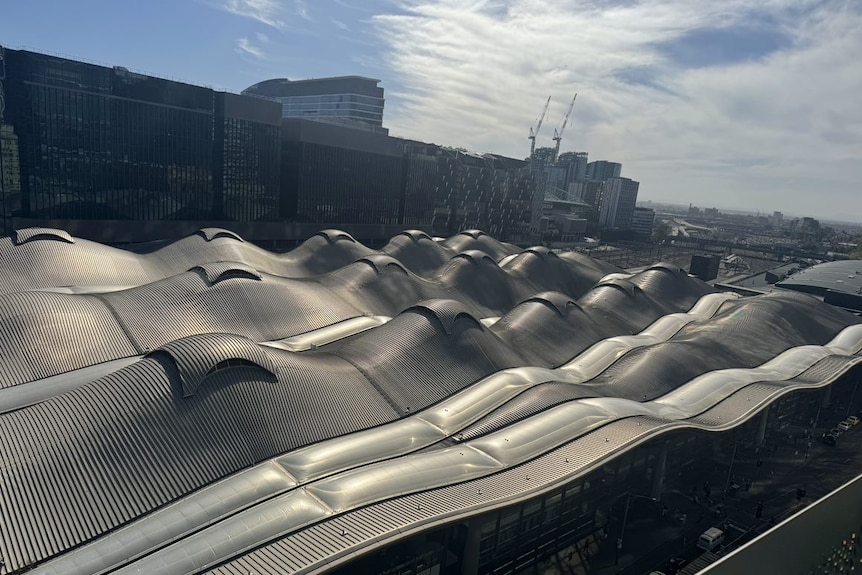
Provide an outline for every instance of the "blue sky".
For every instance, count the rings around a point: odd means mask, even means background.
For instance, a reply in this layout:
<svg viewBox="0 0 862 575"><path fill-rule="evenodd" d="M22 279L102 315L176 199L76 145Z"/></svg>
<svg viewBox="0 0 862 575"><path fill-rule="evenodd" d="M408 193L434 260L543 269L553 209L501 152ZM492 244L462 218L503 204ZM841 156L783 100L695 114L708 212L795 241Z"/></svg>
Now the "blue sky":
<svg viewBox="0 0 862 575"><path fill-rule="evenodd" d="M713 206L862 219L862 107L858 96L862 91L862 3L857 0L513 0L95 0L0 0L0 43L72 56L234 91L271 77L303 78L355 74L381 78L387 97L384 121L394 135L520 157L529 152L528 130L549 94L552 106L537 143L548 146L574 91L579 94L572 120L563 140L563 150L589 151L590 158L622 161L623 174L641 181L640 198Z"/></svg>

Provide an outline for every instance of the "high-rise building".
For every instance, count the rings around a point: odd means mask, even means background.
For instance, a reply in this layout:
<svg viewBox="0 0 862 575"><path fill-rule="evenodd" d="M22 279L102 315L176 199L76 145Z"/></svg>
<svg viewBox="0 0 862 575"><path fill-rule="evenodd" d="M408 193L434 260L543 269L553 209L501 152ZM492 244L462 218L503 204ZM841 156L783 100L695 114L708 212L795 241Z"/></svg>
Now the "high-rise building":
<svg viewBox="0 0 862 575"><path fill-rule="evenodd" d="M586 167L586 178L590 180L603 181L613 178L621 178L621 164L604 160L599 160L597 161L589 162Z"/></svg>
<svg viewBox="0 0 862 575"><path fill-rule="evenodd" d="M281 215L288 220L344 227L346 224L381 225L402 223L404 209L418 209L417 204L407 206L404 201L403 173L405 160L402 140L333 124L296 119L284 119L282 131L282 152L281 183L286 209ZM421 220L429 221L427 214Z"/></svg>
<svg viewBox="0 0 862 575"><path fill-rule="evenodd" d="M652 233L655 217L655 210L648 208L634 207L631 225L631 229L637 233L648 238L652 235Z"/></svg>
<svg viewBox="0 0 862 575"><path fill-rule="evenodd" d="M491 155L481 155L389 137L382 129L358 130L354 124L283 117L284 105L264 97L232 94L131 72L121 67L109 68L27 51L0 50L0 94L5 105L0 126L0 214L8 230L29 227L60 228L75 236L110 243L140 242L192 233L202 227L228 227L252 241L280 245L302 239L325 227L339 227L368 242L387 240L408 226L445 235L479 227L501 239L529 241L531 220L540 216L546 179L541 171L532 171L528 162ZM349 77L326 83L348 93L376 81ZM377 118L365 126L379 127L382 111L382 88Z"/></svg>
<svg viewBox="0 0 862 575"><path fill-rule="evenodd" d="M622 229L630 229L638 194L639 182L626 178L610 178L603 183L602 196L600 204L599 224L606 227Z"/></svg>
<svg viewBox="0 0 862 575"><path fill-rule="evenodd" d="M265 80L254 85L243 91L243 95L251 95L274 99L282 103L282 117L341 123L359 128L387 132L382 126L384 103L384 89L378 86L380 80L359 76L344 76L291 81L285 78Z"/></svg>
<svg viewBox="0 0 862 575"><path fill-rule="evenodd" d="M532 156L532 162L535 167L541 167L550 166L554 163L553 159L554 151L554 147L540 147L536 148Z"/></svg>
<svg viewBox="0 0 862 575"><path fill-rule="evenodd" d="M529 241L531 228L542 215L543 190L546 186L543 170L531 170L529 162L490 154L478 154L416 142L407 141L405 146L407 162L405 201L408 206L405 220L411 222L422 213L432 212L431 231L437 235L450 235L465 229L481 229L499 237L504 237L511 241ZM418 211L413 217L410 210Z"/></svg>
<svg viewBox="0 0 862 575"><path fill-rule="evenodd" d="M277 219L279 209L279 180L278 176L280 111L277 103L138 74L121 67L109 68L22 50L4 50L5 77L2 81L6 104L3 120L3 175L4 189L15 173L12 133L16 137L21 200L15 204L16 216L30 221L64 221L61 226L73 233L91 226L90 220L125 222L203 220L252 221ZM126 229L135 226L115 224Z"/></svg>
<svg viewBox="0 0 862 575"><path fill-rule="evenodd" d="M558 165L567 167L567 176L566 181L567 185L573 182L582 181L587 179L588 152L566 152L559 155L557 162Z"/></svg>

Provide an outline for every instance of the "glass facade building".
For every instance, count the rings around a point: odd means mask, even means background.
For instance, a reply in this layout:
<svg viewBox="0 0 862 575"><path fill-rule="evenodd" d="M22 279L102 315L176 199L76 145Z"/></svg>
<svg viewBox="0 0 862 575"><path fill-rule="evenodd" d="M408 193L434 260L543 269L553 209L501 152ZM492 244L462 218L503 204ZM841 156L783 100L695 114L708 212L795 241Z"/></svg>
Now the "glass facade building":
<svg viewBox="0 0 862 575"><path fill-rule="evenodd" d="M250 220L270 217L277 211L278 193L277 170L259 170L278 165L278 107L268 102L218 92L205 88L133 73L121 67L109 68L26 51L4 50L5 76L3 83L6 105L3 121L4 134L11 131L17 138L21 196L16 208L22 217L35 219L116 220Z"/></svg>
<svg viewBox="0 0 862 575"><path fill-rule="evenodd" d="M408 142L406 146L408 161L406 177L409 210L405 224L429 216L432 233L443 236L450 235L466 229L482 229L495 236L512 241L528 241L537 190L541 189L541 177L529 168L528 162L487 154L481 155L427 144Z"/></svg>
<svg viewBox="0 0 862 575"><path fill-rule="evenodd" d="M382 127L384 100L383 88L378 86L380 80L358 76L339 77L292 81L285 78L264 81L247 88L243 93L277 100L281 103L283 117L323 121L334 121L357 127Z"/></svg>
<svg viewBox="0 0 862 575"><path fill-rule="evenodd" d="M383 91L376 80L354 76L295 82L269 79L238 95L135 73L121 67L111 68L23 50L0 50L0 102L4 102L0 126L0 164L3 231L32 226L63 228L71 234L108 243L138 242L191 233L203 226L230 227L252 241L291 243L322 227L339 227L370 241L384 241L406 228L417 228L443 236L478 227L503 240L528 241L539 185L527 162L490 155L481 155L390 137L382 127Z"/></svg>
<svg viewBox="0 0 862 575"><path fill-rule="evenodd" d="M401 140L385 136L324 123L298 120L285 120L283 124L282 143L282 187L286 209L282 214L283 218L304 222L323 224L401 225L403 221L404 203L404 188L403 184L404 156Z"/></svg>

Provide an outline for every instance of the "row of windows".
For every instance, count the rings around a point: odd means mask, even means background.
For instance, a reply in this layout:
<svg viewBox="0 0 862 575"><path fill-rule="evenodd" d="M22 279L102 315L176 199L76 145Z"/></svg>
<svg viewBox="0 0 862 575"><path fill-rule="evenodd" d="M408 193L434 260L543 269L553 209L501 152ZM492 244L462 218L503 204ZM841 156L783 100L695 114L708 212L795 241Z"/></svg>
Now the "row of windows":
<svg viewBox="0 0 862 575"><path fill-rule="evenodd" d="M29 84L29 107L22 110L32 129L20 131L21 167L29 190L21 205L28 214L44 217L77 217L91 209L109 218L168 219L180 216L184 207L207 214L211 208L211 116L203 114L56 88Z"/></svg>
<svg viewBox="0 0 862 575"><path fill-rule="evenodd" d="M309 103L314 104L351 102L352 103L363 103L378 107L382 110L384 99L382 98L357 94L330 94L328 95L298 96L288 96L280 98L284 105Z"/></svg>
<svg viewBox="0 0 862 575"><path fill-rule="evenodd" d="M401 175L403 165L401 157L384 157L360 151L307 144L302 146L300 165L300 194L297 199L298 217L300 221L327 223L399 224L402 192Z"/></svg>
<svg viewBox="0 0 862 575"><path fill-rule="evenodd" d="M248 121L227 117L224 128L224 202L223 211L227 219L242 221L275 220L279 214L279 130L277 126L260 126Z"/></svg>

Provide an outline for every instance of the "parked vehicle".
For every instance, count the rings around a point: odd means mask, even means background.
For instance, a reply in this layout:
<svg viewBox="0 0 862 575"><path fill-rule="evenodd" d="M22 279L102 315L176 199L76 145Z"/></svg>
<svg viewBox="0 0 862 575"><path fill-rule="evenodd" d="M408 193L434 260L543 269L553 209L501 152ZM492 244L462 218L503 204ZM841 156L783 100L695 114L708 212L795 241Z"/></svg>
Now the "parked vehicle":
<svg viewBox="0 0 862 575"><path fill-rule="evenodd" d="M836 434L830 433L828 433L823 436L823 441L828 445L834 446L838 443L837 442L839 436Z"/></svg>
<svg viewBox="0 0 862 575"><path fill-rule="evenodd" d="M841 421L836 427L842 431L846 432L847 431L852 427L852 424L846 421Z"/></svg>
<svg viewBox="0 0 862 575"><path fill-rule="evenodd" d="M724 532L716 527L712 527L704 532L699 538L696 546L707 551L711 551L721 546L724 540Z"/></svg>
<svg viewBox="0 0 862 575"><path fill-rule="evenodd" d="M857 416L854 415L847 418L846 421L850 423L854 426L859 424L861 419Z"/></svg>

